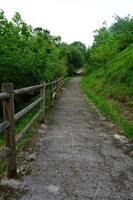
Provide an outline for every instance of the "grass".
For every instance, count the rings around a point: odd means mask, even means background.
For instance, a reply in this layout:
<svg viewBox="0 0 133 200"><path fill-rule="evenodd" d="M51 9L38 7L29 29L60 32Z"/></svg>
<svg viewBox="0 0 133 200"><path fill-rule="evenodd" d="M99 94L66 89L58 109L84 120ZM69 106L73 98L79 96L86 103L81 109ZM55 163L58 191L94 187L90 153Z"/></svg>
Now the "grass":
<svg viewBox="0 0 133 200"><path fill-rule="evenodd" d="M133 47L131 44L131 46L122 52L118 55L105 66L93 69L88 70L88 71L81 81L81 87L91 101L95 103L95 104L99 109L101 111L106 114L108 118L109 118L114 122L115 122L120 129L123 130L126 135L130 137L133 137L133 118L132 120L133 112L133 61L132 63L133 57ZM127 114L126 116L125 114L125 110Z"/></svg>

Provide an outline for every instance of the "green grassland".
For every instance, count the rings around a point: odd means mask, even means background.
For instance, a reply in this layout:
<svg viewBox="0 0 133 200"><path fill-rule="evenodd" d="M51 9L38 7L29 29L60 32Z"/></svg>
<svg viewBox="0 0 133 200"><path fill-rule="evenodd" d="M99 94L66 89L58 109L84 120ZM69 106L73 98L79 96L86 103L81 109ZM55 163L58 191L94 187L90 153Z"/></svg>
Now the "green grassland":
<svg viewBox="0 0 133 200"><path fill-rule="evenodd" d="M130 46L120 53L104 66L97 68L90 67L85 76L82 78L81 83L81 87L85 92L89 99L91 99L102 112L106 114L109 118L115 122L121 130L123 130L126 135L132 137L133 137L133 45L130 45Z"/></svg>

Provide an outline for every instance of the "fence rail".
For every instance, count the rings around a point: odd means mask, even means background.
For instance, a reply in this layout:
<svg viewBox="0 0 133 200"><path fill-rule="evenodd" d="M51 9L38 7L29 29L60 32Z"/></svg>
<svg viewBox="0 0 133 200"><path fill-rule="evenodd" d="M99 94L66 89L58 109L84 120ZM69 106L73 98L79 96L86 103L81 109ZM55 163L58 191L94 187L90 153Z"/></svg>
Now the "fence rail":
<svg viewBox="0 0 133 200"><path fill-rule="evenodd" d="M42 88L43 86L41 83L40 85L32 86L28 87L15 90L14 89L14 94L17 95L25 94L26 93L31 92L38 89Z"/></svg>
<svg viewBox="0 0 133 200"><path fill-rule="evenodd" d="M9 99L10 95L6 92L2 92L4 93L0 93L0 100L2 100Z"/></svg>
<svg viewBox="0 0 133 200"><path fill-rule="evenodd" d="M4 146L5 146L3 150L0 151L0 161L7 159L7 178L11 178L17 175L16 151L16 145L19 143L26 133L37 119L40 118L40 120L44 120L45 116L45 102L47 95L50 95L51 102L52 102L54 98L58 95L61 90L64 83L64 77L62 77L52 82L46 83L43 81L41 81L40 85L36 85L24 88L14 90L13 84L11 83L6 83L2 85L2 93L0 93L0 101L2 101L3 105L3 114L4 122L0 123L0 134L4 134L5 142ZM39 89L40 91L40 97L29 105L22 109L22 110L15 114L14 103L15 96L25 94L31 92L33 92ZM39 110L32 119L16 137L15 130L15 123L19 120L33 108L40 103L40 108ZM47 94L46 93L46 87L50 87Z"/></svg>
<svg viewBox="0 0 133 200"><path fill-rule="evenodd" d="M0 125L0 133L2 133L11 126L10 122L6 121L4 123L3 121Z"/></svg>

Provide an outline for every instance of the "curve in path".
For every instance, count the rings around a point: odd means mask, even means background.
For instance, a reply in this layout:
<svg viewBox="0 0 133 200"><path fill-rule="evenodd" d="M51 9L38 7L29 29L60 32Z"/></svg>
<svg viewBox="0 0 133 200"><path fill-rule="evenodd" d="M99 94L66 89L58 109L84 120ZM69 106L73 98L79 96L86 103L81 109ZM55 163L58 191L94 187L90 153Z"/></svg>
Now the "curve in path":
<svg viewBox="0 0 133 200"><path fill-rule="evenodd" d="M21 184L28 187L28 192L20 199L25 200L95 200L93 199L102 200L133 200L133 160L125 154L123 152L115 143L112 136L115 132L109 124L102 120L100 116L92 104L86 101L79 87L80 78L74 78L68 82L63 91L63 92L56 105L53 109L50 115L50 119L48 121L48 126L46 130L43 130L43 138L41 139L39 155L38 155L37 160L32 162L32 170L30 175L25 177Z"/></svg>

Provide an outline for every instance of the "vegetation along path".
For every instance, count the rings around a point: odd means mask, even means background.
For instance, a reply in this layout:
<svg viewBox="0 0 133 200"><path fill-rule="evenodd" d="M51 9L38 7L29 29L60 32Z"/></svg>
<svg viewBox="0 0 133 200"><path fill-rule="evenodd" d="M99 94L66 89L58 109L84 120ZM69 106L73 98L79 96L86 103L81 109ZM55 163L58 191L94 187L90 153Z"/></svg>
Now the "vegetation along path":
<svg viewBox="0 0 133 200"><path fill-rule="evenodd" d="M79 77L69 81L64 89L62 94L53 110L51 111L47 125L41 127L41 132L42 137L40 140L40 150L34 161L29 163L32 169L30 175L25 175L22 181L20 181L19 187L27 189L20 198L23 200L63 200L80 200L84 199L91 200L97 199L98 200L133 200L133 162L132 158L125 154L120 146L115 141L114 136L118 132L113 129L111 123L107 122L104 118L95 108L92 104L87 102L79 87L80 79Z"/></svg>

